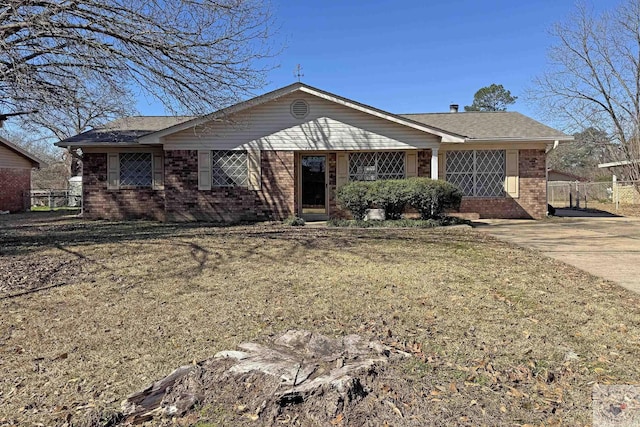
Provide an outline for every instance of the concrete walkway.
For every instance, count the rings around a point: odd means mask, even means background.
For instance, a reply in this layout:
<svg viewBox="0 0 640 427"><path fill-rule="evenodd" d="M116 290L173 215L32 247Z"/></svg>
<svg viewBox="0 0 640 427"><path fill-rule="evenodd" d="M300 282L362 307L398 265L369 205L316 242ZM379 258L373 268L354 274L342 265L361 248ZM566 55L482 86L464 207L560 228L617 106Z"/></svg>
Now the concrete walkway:
<svg viewBox="0 0 640 427"><path fill-rule="evenodd" d="M616 283L635 292L640 293L640 218L607 216L603 217L566 217L540 221L526 220L480 220L477 230L486 232L500 239L522 246L538 250L546 255Z"/></svg>

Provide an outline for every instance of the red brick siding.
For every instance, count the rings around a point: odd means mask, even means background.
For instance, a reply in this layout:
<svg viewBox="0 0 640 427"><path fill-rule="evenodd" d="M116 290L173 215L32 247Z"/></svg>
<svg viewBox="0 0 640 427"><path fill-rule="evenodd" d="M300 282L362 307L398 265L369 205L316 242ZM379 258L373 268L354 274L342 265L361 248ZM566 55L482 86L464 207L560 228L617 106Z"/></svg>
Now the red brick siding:
<svg viewBox="0 0 640 427"><path fill-rule="evenodd" d="M478 213L481 218L527 218L540 219L545 217L547 212L546 189L546 155L544 150L519 150L519 198L515 199L510 197L496 198L463 198L460 213Z"/></svg>
<svg viewBox="0 0 640 427"><path fill-rule="evenodd" d="M431 159L432 153L430 149L428 150L422 150L418 151L418 177L426 177L431 178Z"/></svg>
<svg viewBox="0 0 640 427"><path fill-rule="evenodd" d="M83 158L83 206L84 217L90 219L109 219L113 220L130 219L146 219L165 220L164 210L165 200L164 191L147 188L139 188L112 190L107 190L107 153L84 153Z"/></svg>
<svg viewBox="0 0 640 427"><path fill-rule="evenodd" d="M337 153L328 153L327 156L328 178L329 204L329 210L328 212L330 217L334 217L334 216L338 211L336 196L337 170Z"/></svg>
<svg viewBox="0 0 640 427"><path fill-rule="evenodd" d="M295 161L296 155L291 151L261 151L262 188L258 191L241 188L216 188L206 191L198 191L197 150L174 150L165 152L165 191L148 188L107 190L107 154L86 153L84 157L83 180L84 210L86 218L104 218L111 219L144 218L175 221L198 220L225 222L248 220L282 220L298 211L297 200L298 175ZM519 164L520 172L520 197L516 199L508 198L464 198L460 212L476 213L485 218L543 218L546 212L545 150L520 150ZM329 216L343 216L343 212L336 206L336 153L327 153L327 162L329 181ZM419 150L418 155L418 176L430 176L431 150ZM25 174L27 186L28 191L29 175Z"/></svg>
<svg viewBox="0 0 640 427"><path fill-rule="evenodd" d="M14 212L27 210L27 204L28 196L30 191L31 175L31 169L13 168L0 168L0 210Z"/></svg>
<svg viewBox="0 0 640 427"><path fill-rule="evenodd" d="M209 190L198 190L198 159L196 150L174 150L165 152L165 183L167 219L171 221L190 221L197 220L219 222L229 222L273 219L280 220L295 213L295 172L293 152L261 151L261 164L262 186L261 191L235 187L213 188Z"/></svg>
<svg viewBox="0 0 640 427"><path fill-rule="evenodd" d="M257 194L262 206L260 207L265 210L269 219L280 220L293 215L297 212L297 188L298 176L295 160L295 153L292 151L261 151L261 157L262 185L261 189Z"/></svg>

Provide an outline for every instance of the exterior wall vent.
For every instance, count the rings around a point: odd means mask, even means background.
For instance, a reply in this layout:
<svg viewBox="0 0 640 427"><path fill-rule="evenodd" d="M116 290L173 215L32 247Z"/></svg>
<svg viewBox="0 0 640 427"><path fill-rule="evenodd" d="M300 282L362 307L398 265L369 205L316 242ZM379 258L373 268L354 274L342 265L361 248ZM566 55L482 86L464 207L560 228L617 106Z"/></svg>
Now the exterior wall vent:
<svg viewBox="0 0 640 427"><path fill-rule="evenodd" d="M303 119L308 115L309 111L309 106L306 101L301 99L297 99L291 103L291 108L290 106L292 116L298 119Z"/></svg>

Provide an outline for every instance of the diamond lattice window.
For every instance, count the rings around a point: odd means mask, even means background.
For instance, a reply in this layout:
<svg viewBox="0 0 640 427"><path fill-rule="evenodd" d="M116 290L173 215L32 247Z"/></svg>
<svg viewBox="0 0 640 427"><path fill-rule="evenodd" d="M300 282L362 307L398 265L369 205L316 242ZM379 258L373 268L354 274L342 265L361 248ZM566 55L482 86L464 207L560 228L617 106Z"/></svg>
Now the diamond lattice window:
<svg viewBox="0 0 640 427"><path fill-rule="evenodd" d="M248 183L247 151L212 151L212 183L214 187L247 187Z"/></svg>
<svg viewBox="0 0 640 427"><path fill-rule="evenodd" d="M131 186L148 187L152 185L152 157L151 153L120 153L119 156L120 178L120 186Z"/></svg>
<svg viewBox="0 0 640 427"><path fill-rule="evenodd" d="M400 179L405 178L405 152L360 152L358 153L353 153L349 155L349 181L371 181L385 179Z"/></svg>
<svg viewBox="0 0 640 427"><path fill-rule="evenodd" d="M505 163L505 150L471 150L469 151L448 151L446 154L446 177L447 181L459 187L465 196L478 197L500 197L504 196Z"/></svg>

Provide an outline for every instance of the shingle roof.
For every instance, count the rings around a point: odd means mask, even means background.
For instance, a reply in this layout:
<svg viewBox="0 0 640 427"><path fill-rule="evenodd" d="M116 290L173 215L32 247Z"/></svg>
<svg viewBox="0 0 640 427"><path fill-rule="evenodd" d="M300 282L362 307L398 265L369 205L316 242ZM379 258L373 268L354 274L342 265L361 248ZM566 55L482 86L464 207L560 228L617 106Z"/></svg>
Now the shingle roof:
<svg viewBox="0 0 640 427"><path fill-rule="evenodd" d="M516 112L461 112L459 113L435 113L413 114L400 114L400 116L461 135L473 139L524 139L551 138L566 139L570 137L562 132L547 126L535 120Z"/></svg>
<svg viewBox="0 0 640 427"><path fill-rule="evenodd" d="M191 116L135 116L118 119L108 123L103 126L93 129L58 142L56 145L65 147L71 145L85 145L89 146L93 144L99 145L106 143L120 144L135 143L139 137L195 118Z"/></svg>
<svg viewBox="0 0 640 427"><path fill-rule="evenodd" d="M395 114L388 113L355 102L340 98L362 107L391 115L409 124L413 123L427 127L436 132L440 131L458 138L485 140L504 140L508 139L533 141L538 140L572 140L572 137L517 112L472 112L450 113ZM139 138L160 131L169 132L171 127L180 128L179 124L191 125L190 120L194 124L213 115L199 117L187 116L138 116L119 119L100 127L69 138L55 144L64 147L74 145L78 146L132 144L137 143ZM230 107L235 108L254 105L258 101L289 91L306 88L339 98L335 95L330 94L300 83L297 83Z"/></svg>

